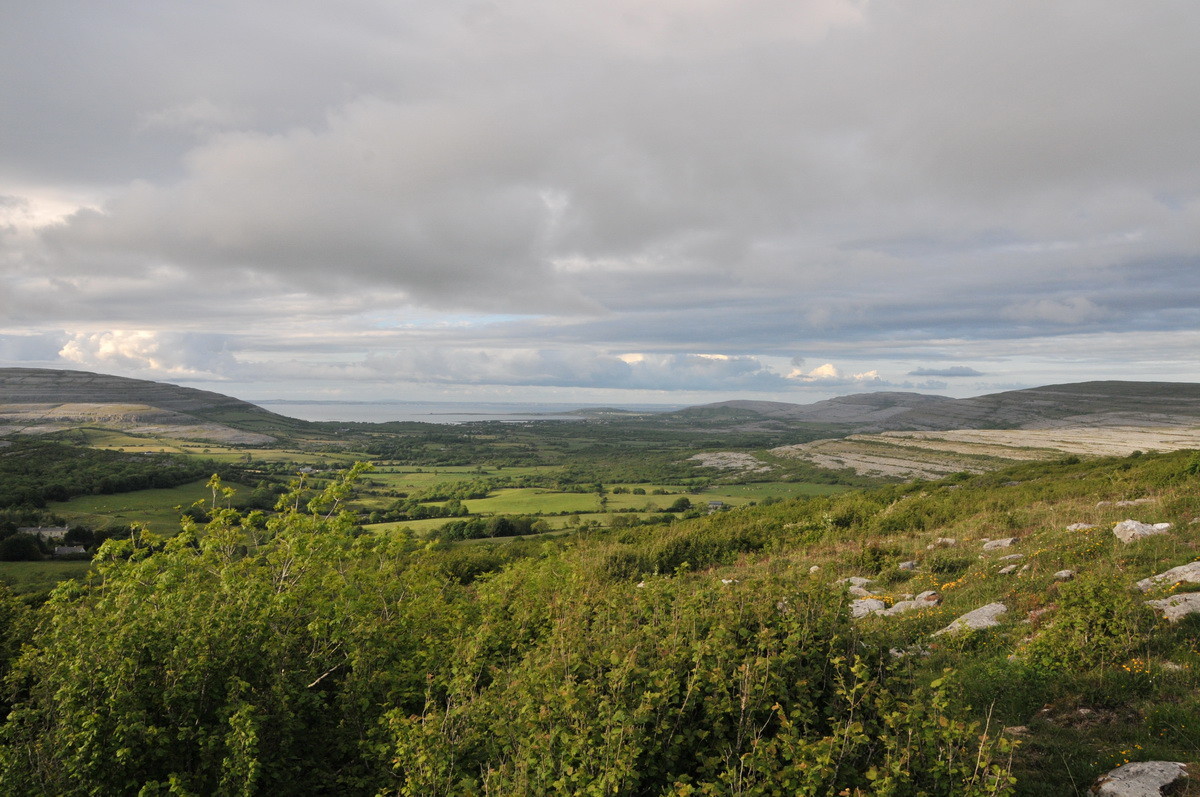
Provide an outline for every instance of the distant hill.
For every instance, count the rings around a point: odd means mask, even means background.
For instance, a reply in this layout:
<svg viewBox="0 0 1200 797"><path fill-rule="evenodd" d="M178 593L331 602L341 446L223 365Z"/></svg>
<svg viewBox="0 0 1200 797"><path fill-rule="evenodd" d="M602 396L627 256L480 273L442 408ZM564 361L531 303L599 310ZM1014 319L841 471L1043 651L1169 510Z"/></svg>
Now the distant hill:
<svg viewBox="0 0 1200 797"><path fill-rule="evenodd" d="M0 432L46 432L91 423L144 433L217 440L234 443L263 443L275 440L273 434L300 428L304 422L278 415L244 401L217 393L158 382L81 371L25 368L0 368Z"/></svg>
<svg viewBox="0 0 1200 797"><path fill-rule="evenodd" d="M1200 424L1200 383L1110 381L1093 381L1039 387L955 400L929 408L919 408L891 419L901 425L889 428L938 430L961 429L1014 428L1034 429L1073 426L1171 426Z"/></svg>
<svg viewBox="0 0 1200 797"><path fill-rule="evenodd" d="M853 470L857 475L887 478L935 478L957 472L985 472L1022 460L1059 458L1064 455L1126 455L1136 450L1161 451L1200 447L1200 383L1096 381L1010 391L964 399L887 392L853 395L805 405L776 402L730 401L690 408L674 414L679 422L732 432L766 432L795 435L797 441L770 449L773 456L803 460L819 468Z"/></svg>
<svg viewBox="0 0 1200 797"><path fill-rule="evenodd" d="M964 399L895 392L857 394L804 405L779 402L729 401L689 408L674 414L680 418L752 422L756 420L838 425L859 432L971 429L1033 429L1072 426L1181 426L1200 424L1200 383L1097 381L1016 390Z"/></svg>
<svg viewBox="0 0 1200 797"><path fill-rule="evenodd" d="M681 412L711 417L724 413L733 416L754 416L808 423L831 424L882 424L895 417L920 408L932 408L933 413L945 403L955 401L947 397L904 392L876 392L839 397L810 404L795 404L780 402L734 400L687 409Z"/></svg>

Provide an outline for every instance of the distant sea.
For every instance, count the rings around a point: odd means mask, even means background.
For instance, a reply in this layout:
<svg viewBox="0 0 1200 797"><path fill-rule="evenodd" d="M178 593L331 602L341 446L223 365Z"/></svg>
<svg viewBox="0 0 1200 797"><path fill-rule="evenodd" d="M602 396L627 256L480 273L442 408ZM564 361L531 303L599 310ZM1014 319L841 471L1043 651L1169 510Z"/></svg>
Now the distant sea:
<svg viewBox="0 0 1200 797"><path fill-rule="evenodd" d="M641 412L666 412L682 408L687 405L615 405L552 403L528 403L416 402L396 401L374 402L331 401L258 400L250 402L273 412L290 417L311 421L385 422L394 421L412 421L429 423L454 424L481 421L581 420L588 416L569 414L581 410L603 407Z"/></svg>

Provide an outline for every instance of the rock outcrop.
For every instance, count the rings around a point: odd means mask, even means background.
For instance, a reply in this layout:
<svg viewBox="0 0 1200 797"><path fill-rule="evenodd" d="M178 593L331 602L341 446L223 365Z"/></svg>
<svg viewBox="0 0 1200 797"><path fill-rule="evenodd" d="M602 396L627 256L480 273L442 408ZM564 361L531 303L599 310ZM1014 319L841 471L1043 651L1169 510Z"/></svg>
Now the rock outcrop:
<svg viewBox="0 0 1200 797"><path fill-rule="evenodd" d="M1099 779L1088 792L1099 797L1161 797L1165 790L1176 786L1188 778L1186 766L1180 762L1157 761L1145 761L1126 764L1111 771Z"/></svg>
<svg viewBox="0 0 1200 797"><path fill-rule="evenodd" d="M1124 543L1129 543L1147 537L1165 533L1173 526L1169 523L1146 524L1130 519L1117 523L1113 530L1114 535Z"/></svg>
<svg viewBox="0 0 1200 797"><path fill-rule="evenodd" d="M1147 605L1161 612L1165 619L1173 623L1191 614L1200 613L1200 593L1185 593L1158 600L1145 601Z"/></svg>
<svg viewBox="0 0 1200 797"><path fill-rule="evenodd" d="M851 616L855 620L887 609L887 605L883 600L876 598L862 598L851 602L850 606Z"/></svg>
<svg viewBox="0 0 1200 797"><path fill-rule="evenodd" d="M983 546L983 551L992 551L1010 547L1017 542L1017 538L1012 537L987 541Z"/></svg>
<svg viewBox="0 0 1200 797"><path fill-rule="evenodd" d="M1136 586L1143 592L1148 591L1154 587L1160 585L1168 586L1178 583L1200 583L1200 560L1170 569L1162 573L1137 581Z"/></svg>
<svg viewBox="0 0 1200 797"><path fill-rule="evenodd" d="M944 628L934 633L934 636L950 633L959 633L964 631L979 630L999 625L999 617L1008 611L1008 607L1004 603L995 602L976 609L957 618Z"/></svg>
<svg viewBox="0 0 1200 797"><path fill-rule="evenodd" d="M941 597L936 591L930 590L921 593L911 599L897 602L892 607L875 612L884 616L892 616L912 611L936 607L941 601Z"/></svg>

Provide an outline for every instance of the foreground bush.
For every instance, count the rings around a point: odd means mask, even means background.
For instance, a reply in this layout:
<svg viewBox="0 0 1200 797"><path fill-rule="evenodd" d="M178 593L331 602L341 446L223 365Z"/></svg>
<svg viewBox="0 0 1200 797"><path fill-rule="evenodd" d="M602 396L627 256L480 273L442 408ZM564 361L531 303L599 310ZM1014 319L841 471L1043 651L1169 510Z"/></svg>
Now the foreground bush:
<svg viewBox="0 0 1200 797"><path fill-rule="evenodd" d="M1007 794L1007 771L992 760L1004 750L966 722L946 682L914 690L885 652L854 633L841 594L801 587L784 575L749 577L741 584L680 570L635 586L590 570L572 549L549 548L475 580L456 578L443 560L454 552L421 549L409 540L363 535L338 508L350 489L345 478L308 503L298 492L280 502L290 508L268 520L219 509L201 536L193 526L166 542L143 533L102 546L89 584L66 583L37 613L35 627L7 677L11 711L0 736L0 792L11 794L263 794L620 794Z"/></svg>
<svg viewBox="0 0 1200 797"><path fill-rule="evenodd" d="M643 587L597 589L568 571L556 573L509 571L481 588L481 627L455 654L456 670L445 691L433 688L421 714L392 711L388 719L395 746L394 766L402 795L453 794L591 795L692 794L787 795L853 793L885 795L1006 794L1012 786L1006 770L992 761L1002 746L982 738L980 728L960 721L948 684L939 679L927 690L911 691L906 681L890 672L890 656L871 648L852 631L840 600L774 578L740 584L698 578L655 578ZM541 614L513 611L543 594Z"/></svg>

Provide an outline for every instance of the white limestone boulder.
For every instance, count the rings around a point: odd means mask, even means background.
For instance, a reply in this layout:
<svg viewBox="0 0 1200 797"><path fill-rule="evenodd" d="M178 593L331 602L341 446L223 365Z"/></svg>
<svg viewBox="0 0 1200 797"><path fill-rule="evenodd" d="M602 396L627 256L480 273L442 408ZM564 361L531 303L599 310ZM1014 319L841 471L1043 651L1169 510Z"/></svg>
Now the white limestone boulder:
<svg viewBox="0 0 1200 797"><path fill-rule="evenodd" d="M1002 549L1010 547L1017 542L1017 538L1012 537L988 541L983 546L983 551L990 551Z"/></svg>
<svg viewBox="0 0 1200 797"><path fill-rule="evenodd" d="M1200 583L1200 560L1170 569L1164 572L1138 581L1135 585L1143 592L1148 591L1154 587L1160 585L1168 586L1178 583Z"/></svg>
<svg viewBox="0 0 1200 797"><path fill-rule="evenodd" d="M931 608L940 604L942 597L935 591L931 590L923 592L908 600L899 601L889 608L875 612L884 616L892 616L911 611Z"/></svg>
<svg viewBox="0 0 1200 797"><path fill-rule="evenodd" d="M877 598L861 598L851 602L850 606L851 616L855 620L887 609L886 602Z"/></svg>
<svg viewBox="0 0 1200 797"><path fill-rule="evenodd" d="M1173 623L1191 614L1200 613L1200 593L1185 593L1170 596L1166 599L1146 601L1147 605L1161 612L1166 620Z"/></svg>
<svg viewBox="0 0 1200 797"><path fill-rule="evenodd" d="M1172 528L1172 524L1166 523L1148 524L1130 519L1117 523L1113 530L1114 535L1124 543L1128 543L1151 536L1165 533Z"/></svg>
<svg viewBox="0 0 1200 797"><path fill-rule="evenodd" d="M1188 778L1186 766L1179 762L1157 761L1145 761L1126 764L1111 771L1097 780L1088 792L1097 797L1161 797L1166 789L1172 788Z"/></svg>
<svg viewBox="0 0 1200 797"><path fill-rule="evenodd" d="M965 631L979 630L999 625L999 617L1008 611L1008 607L1003 603L995 602L976 609L957 618L944 628L934 633L934 636L950 633L957 633Z"/></svg>

